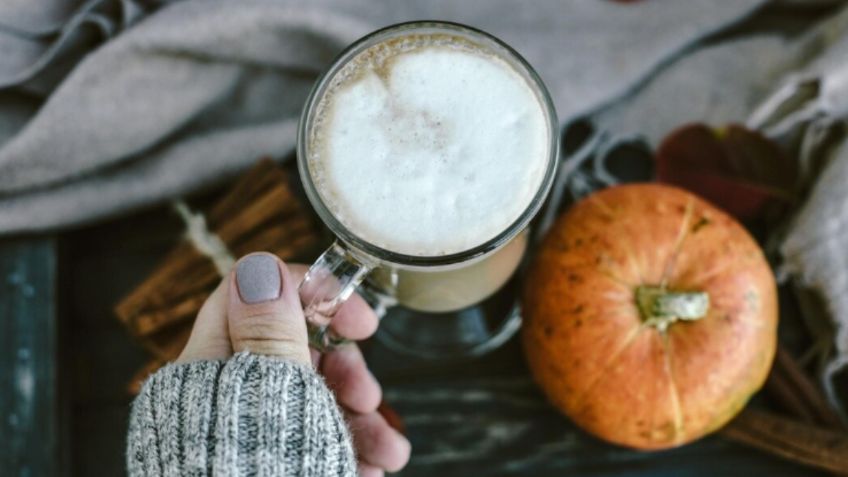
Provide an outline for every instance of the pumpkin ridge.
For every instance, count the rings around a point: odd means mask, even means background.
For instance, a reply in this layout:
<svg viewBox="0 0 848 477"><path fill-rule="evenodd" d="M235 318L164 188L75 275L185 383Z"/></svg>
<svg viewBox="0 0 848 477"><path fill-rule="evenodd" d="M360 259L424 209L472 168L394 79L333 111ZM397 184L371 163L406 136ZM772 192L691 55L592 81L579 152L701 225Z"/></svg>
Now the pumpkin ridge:
<svg viewBox="0 0 848 477"><path fill-rule="evenodd" d="M683 415L681 407L680 396L674 376L672 371L670 343L668 333L661 332L664 355L664 367L668 378L672 404L672 409L674 420L674 440L675 444L680 444L685 434Z"/></svg>
<svg viewBox="0 0 848 477"><path fill-rule="evenodd" d="M609 369L615 364L616 360L622 356L627 349L644 330L650 328L643 323L636 325L617 350L613 353L582 393L575 398L574 404L575 409L579 409L583 407L583 400L593 391L595 387L601 380Z"/></svg>
<svg viewBox="0 0 848 477"><path fill-rule="evenodd" d="M618 276L610 270L601 268L594 264L581 264L579 265L570 265L563 270L570 271L587 271L591 273L595 273L603 276L617 285L630 291L639 283L630 283L626 280Z"/></svg>
<svg viewBox="0 0 848 477"><path fill-rule="evenodd" d="M645 283L645 274L635 254L627 242L622 241L621 246L625 250L629 267L635 270L638 277L638 283Z"/></svg>
<svg viewBox="0 0 848 477"><path fill-rule="evenodd" d="M592 204L596 205L600 210L610 218L615 218L616 214L615 210L604 202L597 194L593 194L588 197Z"/></svg>
<svg viewBox="0 0 848 477"><path fill-rule="evenodd" d="M694 211L694 201L692 197L688 197L686 207L681 223L680 229L674 245L668 257L659 286L665 289L669 278L672 274L678 257L682 249L684 241L688 236L690 232L690 224Z"/></svg>
<svg viewBox="0 0 848 477"><path fill-rule="evenodd" d="M724 261L726 262L721 262L721 265L711 269L706 272L702 275L698 275L691 278L692 282L703 283L708 282L716 278L720 275L724 273L728 270L740 265L736 262Z"/></svg>
<svg viewBox="0 0 848 477"><path fill-rule="evenodd" d="M596 272L606 277L612 281L628 289L628 290L633 288L633 284L628 283L622 278L618 277L610 271L604 270L595 269Z"/></svg>
<svg viewBox="0 0 848 477"><path fill-rule="evenodd" d="M645 274L636 257L636 253L626 244L622 244L623 247L627 255L628 266L636 271L636 275L638 275L640 283L645 281ZM604 202L601 198L596 195L591 195L589 198L592 204L602 211L605 215L611 219L615 219L616 214L615 210ZM616 280L626 284L627 282L621 278ZM628 286L632 286L631 284L627 284Z"/></svg>

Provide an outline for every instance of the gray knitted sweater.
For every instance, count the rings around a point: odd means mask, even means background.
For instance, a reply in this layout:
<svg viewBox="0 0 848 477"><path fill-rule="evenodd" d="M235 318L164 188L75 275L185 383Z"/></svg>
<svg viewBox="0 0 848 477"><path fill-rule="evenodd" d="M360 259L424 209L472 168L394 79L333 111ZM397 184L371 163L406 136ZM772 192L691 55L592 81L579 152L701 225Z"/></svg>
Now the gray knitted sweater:
<svg viewBox="0 0 848 477"><path fill-rule="evenodd" d="M129 426L127 457L128 472L132 476L221 476L240 475L263 476L355 476L356 461L346 424L332 394L318 375L312 369L287 361L246 353L240 353L226 361L204 361L166 366L149 378L133 404Z"/></svg>

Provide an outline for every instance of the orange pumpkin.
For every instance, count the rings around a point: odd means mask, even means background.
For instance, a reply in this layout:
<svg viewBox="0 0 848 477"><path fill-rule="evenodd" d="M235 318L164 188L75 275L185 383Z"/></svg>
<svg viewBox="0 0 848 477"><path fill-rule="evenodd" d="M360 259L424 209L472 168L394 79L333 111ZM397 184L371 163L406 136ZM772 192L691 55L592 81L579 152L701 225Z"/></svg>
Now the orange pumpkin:
<svg viewBox="0 0 848 477"><path fill-rule="evenodd" d="M677 188L654 184L634 184L605 189L579 202L555 224L543 242L529 274L524 299L523 345L534 377L553 404L584 429L607 441L640 449L660 449L685 444L721 427L741 410L751 395L762 386L774 356L776 345L777 304L775 279L757 243L734 219L698 197Z"/></svg>

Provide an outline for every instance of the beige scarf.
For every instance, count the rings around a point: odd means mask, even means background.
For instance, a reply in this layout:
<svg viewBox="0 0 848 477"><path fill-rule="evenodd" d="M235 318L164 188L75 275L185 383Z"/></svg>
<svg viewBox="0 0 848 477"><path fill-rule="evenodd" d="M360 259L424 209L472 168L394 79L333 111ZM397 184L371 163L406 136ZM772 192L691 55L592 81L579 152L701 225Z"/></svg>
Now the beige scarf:
<svg viewBox="0 0 848 477"><path fill-rule="evenodd" d="M848 11L844 11L808 38L804 48L811 60L803 71L791 74L779 89L751 115L747 126L758 129L789 147L800 162L800 185L808 194L803 205L791 220L785 233L780 236L779 250L784 260L780 275L785 279L791 276L802 289L811 289L823 300L824 310L819 310L815 301L801 299L804 316L817 341L809 356L820 357L822 383L831 402L845 414L845 408L838 398L834 384L837 377L848 373L848 137L845 133L848 125Z"/></svg>

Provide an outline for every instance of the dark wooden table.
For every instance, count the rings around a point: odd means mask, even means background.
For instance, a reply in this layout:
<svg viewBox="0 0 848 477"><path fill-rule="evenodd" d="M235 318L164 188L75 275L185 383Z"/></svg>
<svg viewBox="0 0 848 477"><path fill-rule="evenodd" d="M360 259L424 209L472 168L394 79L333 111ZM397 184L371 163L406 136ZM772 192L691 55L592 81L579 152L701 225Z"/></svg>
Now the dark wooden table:
<svg viewBox="0 0 848 477"><path fill-rule="evenodd" d="M116 301L150 271L166 251L180 238L180 223L165 209L156 209L107 223L51 237L16 238L0 240L0 437L0 471L1 475L40 476L58 475L99 476L123 475L125 437L130 399L125 389L128 378L146 361L146 353L130 339L111 311ZM647 454L607 445L582 432L548 406L531 381L515 339L497 352L476 360L441 366L397 356L373 341L364 345L366 356L385 387L385 398L403 416L415 451L403 476L527 475L532 476L717 476L817 476L814 472L714 436L676 450Z"/></svg>

